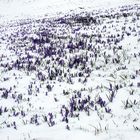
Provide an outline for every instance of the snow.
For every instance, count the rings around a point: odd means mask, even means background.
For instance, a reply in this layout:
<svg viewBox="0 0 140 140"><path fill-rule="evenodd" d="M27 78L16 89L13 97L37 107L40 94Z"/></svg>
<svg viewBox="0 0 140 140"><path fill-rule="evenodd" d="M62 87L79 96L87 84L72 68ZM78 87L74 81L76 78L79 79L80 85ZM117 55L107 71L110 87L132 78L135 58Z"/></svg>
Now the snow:
<svg viewBox="0 0 140 140"><path fill-rule="evenodd" d="M139 31L140 33L140 19L136 17L136 14L140 12L140 1L138 0L80 0L22 0L0 0L0 59L0 108L7 107L8 111L3 113L0 116L0 140L75 140L79 139L84 140L86 139L91 140L129 140L133 139L138 140L140 139L140 122L139 118L140 112L140 87L138 87L138 82L140 82L140 41L138 41L140 38ZM100 44L96 43L97 36L92 38L92 44L87 38L87 43L94 46L92 51L87 51L87 49L75 49L75 52L70 53L68 49L64 48L65 54L61 57L66 63L63 67L55 63L51 57L42 58L40 65L35 64L37 56L40 60L44 55L35 50L30 51L28 48L33 46L31 39L40 39L40 36L37 34L44 26L48 33L55 35L51 41L54 42L54 46L58 48L63 46L63 42L67 46L71 37L74 44L83 35L87 35L92 36L93 34L102 35L101 40L106 42L107 39L112 33L115 37L112 43ZM90 107L90 115L85 111L74 111L75 115L79 113L79 117L69 117L69 123L62 122L62 117L60 113L60 108L64 105L69 108L70 99L76 95L79 91L82 93L81 98L76 98L75 100L78 107L78 99L82 100L87 98L89 95L96 105L97 109ZM95 17L97 12L98 15L111 14L117 13L121 14L120 9L123 9L122 5L126 11L133 14L126 18L123 17L111 19L107 18L96 18L101 20L101 24L82 25L81 23L72 25L66 24L61 24L56 20L62 17L63 18L68 19L72 16L78 15L76 17L87 15L88 13ZM70 82L68 78L72 77L70 75L82 72L82 64L77 68L74 67L68 70L68 63L73 60L77 56L88 56L93 63L92 66L88 60L86 66L91 69L90 76L85 72L79 81L79 76L73 76ZM36 65L37 70L29 72L25 66L29 64L26 62L23 68L19 69L15 66L12 70L7 70L10 66L3 67L2 64L7 64L12 65L17 60L24 61L20 59L21 55L25 62L26 61L25 57L29 55L33 56L32 60L34 65ZM53 65L67 74L65 79L63 75L55 80L49 80L48 67L53 71L55 71ZM49 128L49 122L45 122L43 118L46 115L51 112L54 116L55 125ZM97 103L100 96L106 104L107 109L111 109L110 113L106 112L104 107L102 107ZM116 38L121 39L115 36L124 34L124 38L118 44L114 44ZM38 116L38 120L39 124L35 123L30 123L32 118L37 114ZM38 78L38 71L48 78L43 81ZM24 33L26 34L28 39L26 41L22 40L22 34L25 31L24 28L30 29ZM8 98L6 99L1 96L6 90L9 91ZM113 90L115 93L113 101L109 101L112 91ZM57 37L63 36L63 31L68 39L58 39ZM96 48L99 52L96 60L94 52ZM49 47L50 43L44 43L45 48ZM52 90L47 89L47 85L51 85ZM21 115L21 111L25 111L25 116ZM13 122L16 122L16 129L14 129ZM70 130L66 130L66 125L69 125ZM42 19L48 20L44 23L42 23ZM107 64L104 62L106 57L108 60ZM111 62L115 59L121 62ZM20 94L24 97L18 100ZM118 90L114 89L116 85L118 85ZM19 113L16 117L12 114ZM127 28L123 31L122 27L126 27ZM68 92L65 96L64 91ZM132 22L135 17L136 21ZM55 55L54 59L59 56ZM45 63L50 60L49 64ZM25 46L21 45L25 42ZM40 46L36 46L38 48L42 48ZM122 45L122 49L118 48ZM85 83L85 76L87 81ZM38 22L35 20L41 20ZM17 30L19 33L17 36ZM126 33L132 33L129 35ZM11 126L8 128L8 124ZM24 21L28 24L23 23ZM22 24L18 26L21 22ZM113 89L111 89L111 84Z"/></svg>
<svg viewBox="0 0 140 140"><path fill-rule="evenodd" d="M37 17L43 15L54 16L61 13L66 13L72 10L79 11L79 7L83 7L87 9L93 9L114 7L122 5L127 4L139 3L140 1L138 0L99 0L101 1L95 0L1 0L0 3L0 11L1 11L0 15L5 19L2 20L11 20L20 18L35 17L33 16Z"/></svg>

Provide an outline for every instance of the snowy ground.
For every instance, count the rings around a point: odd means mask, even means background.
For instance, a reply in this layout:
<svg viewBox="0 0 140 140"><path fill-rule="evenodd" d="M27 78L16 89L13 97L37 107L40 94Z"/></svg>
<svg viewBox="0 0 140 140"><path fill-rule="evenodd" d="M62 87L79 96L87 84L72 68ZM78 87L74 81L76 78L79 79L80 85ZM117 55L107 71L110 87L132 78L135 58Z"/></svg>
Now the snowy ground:
<svg viewBox="0 0 140 140"><path fill-rule="evenodd" d="M135 4L140 2L139 0L99 0L101 1L95 0L46 0L48 1L44 0L0 0L0 16L1 14L3 20L11 20L17 18L37 17L45 14L49 16L55 16L61 13L67 13L73 10L77 12L80 10L79 7L83 7L87 9L91 9L91 11L94 7L94 9L103 8L105 9L111 7L115 7L126 4Z"/></svg>
<svg viewBox="0 0 140 140"><path fill-rule="evenodd" d="M1 0L0 3L0 91L0 140L72 140L83 139L94 140L129 140L133 139L140 140L140 121L139 117L140 113L140 6L139 1L129 0L103 0L99 1L91 0L62 0L52 0L47 2L44 0L23 0L19 1Z"/></svg>

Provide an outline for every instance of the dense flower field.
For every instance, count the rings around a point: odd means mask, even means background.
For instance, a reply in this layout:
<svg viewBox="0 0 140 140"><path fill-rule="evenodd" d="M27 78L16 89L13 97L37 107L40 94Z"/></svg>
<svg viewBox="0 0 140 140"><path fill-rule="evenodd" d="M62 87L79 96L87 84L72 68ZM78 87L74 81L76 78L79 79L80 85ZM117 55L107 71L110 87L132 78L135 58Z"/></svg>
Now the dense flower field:
<svg viewBox="0 0 140 140"><path fill-rule="evenodd" d="M140 123L139 117L140 113L140 27L140 5L136 4L117 7L106 10L101 9L89 11L85 11L79 13L73 12L62 16L50 18L46 17L35 19L31 18L8 22L0 25L0 112L0 136L0 140L9 139L16 139L14 136L7 135L4 131L12 131L20 132L22 128L29 129L42 127L48 130L56 131L60 129L71 133L75 131L81 132L92 135L96 139L114 139L127 139L134 135L139 139ZM21 136L17 139L26 139L41 138L37 136L30 131L25 136ZM58 138L52 135L50 139L63 139L62 137ZM45 134L42 139L47 139ZM73 136L72 140L78 138ZM128 135L128 138L124 135Z"/></svg>

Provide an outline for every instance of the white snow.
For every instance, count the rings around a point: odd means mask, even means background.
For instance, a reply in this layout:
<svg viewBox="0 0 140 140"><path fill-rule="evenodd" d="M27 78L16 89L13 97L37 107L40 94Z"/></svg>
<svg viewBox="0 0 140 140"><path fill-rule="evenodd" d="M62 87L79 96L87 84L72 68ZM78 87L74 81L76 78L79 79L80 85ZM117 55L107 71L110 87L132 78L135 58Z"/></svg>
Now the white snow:
<svg viewBox="0 0 140 140"><path fill-rule="evenodd" d="M80 31L77 31L78 36L84 34L92 35L100 32L103 36L103 40L105 41L108 35L122 33L122 28L125 23L126 31L131 32L130 36L125 35L123 40L118 45L123 47L115 53L112 47L116 46L113 44L106 46L102 44L99 53L101 56L95 61L94 57L92 58L93 64L91 75L87 78L87 82L78 82L78 77L71 79L75 84L71 84L65 80L61 82L56 80L50 81L48 79L44 82L37 79L37 72L28 73L26 69L5 71L4 67L0 66L0 88L5 88L9 90L12 86L12 90L7 100L1 97L2 93L0 90L0 107L7 107L9 112L0 115L0 140L86 140L129 140L133 139L138 140L140 139L140 121L139 117L140 113L140 87L136 86L139 81L140 83L140 41L138 41L140 38L139 31L140 33L140 19L137 19L135 23L132 22L132 18L136 16L134 14L126 19L123 17L117 20L116 18L113 20L105 19L101 25L80 26ZM29 34L29 38L39 39L39 36L35 34L35 30L37 30L43 25L35 22L35 19L40 19L47 18L50 20L56 19L66 14L78 14L86 11L90 13L94 10L100 14L104 14L107 8L111 14L111 8L116 12L123 5L135 6L135 4L140 4L140 0L61 0L0 0L0 30L2 33L0 36L0 64L12 63L18 59L21 53L23 57L27 55L24 47L17 48L21 41L22 35L19 35L11 44L9 37L13 38L13 35L25 25L17 26L12 24L23 22L18 19L25 19L30 18L32 22L31 34ZM104 109L97 105L98 111L91 110L89 117L86 112L80 112L80 118L69 118L70 131L65 129L67 123L61 122L60 108L63 105L69 106L69 99L74 95L75 91L79 91L85 88L86 90L82 92L82 99L86 98L89 94L94 101L97 101L99 96L107 102L107 107L111 108L111 113L106 113ZM76 41L76 35L72 32L79 27L78 25L71 29L69 25L59 25L58 23L52 32L57 35L63 34L63 27L66 35L72 36ZM47 123L43 121L43 114L47 115L50 112L54 113L56 126L49 127ZM110 82L114 88L115 85L123 85L118 90L113 102L109 102L109 98L111 91L109 90ZM49 59L51 61L49 65L53 70L52 66L54 63L50 58L46 58L41 61L41 65L36 67L45 75L48 76L47 70L45 70L44 66ZM76 55L85 55L90 56L93 52L82 50L77 50L77 52L70 54L67 51L67 59L72 58ZM106 66L103 53L106 52L106 56L111 56L107 59L120 58L120 64L115 64L109 61ZM30 124L30 118L36 114L39 114L39 125ZM18 103L13 100L12 94L16 95L16 98L19 94L23 94L23 99ZM25 111L26 115L25 117L19 115L17 117L10 115L14 112L13 107L16 112ZM47 96L45 95L47 90L46 86L48 81L53 86L53 90L49 92ZM74 74L79 70L74 68L69 72L67 72L66 64L62 70L67 73ZM17 125L16 131L13 127L7 128L5 123L10 124L15 121ZM35 63L35 57L42 57L34 51L29 51L34 57L33 63ZM32 95L28 95L29 86L33 85L32 90ZM133 106L125 108L125 104L127 100ZM95 41L97 37L94 37L91 44L97 48ZM140 13L140 9L133 9L132 13ZM67 91L71 94L63 96L63 90ZM130 31L129 27L137 29L133 32ZM106 26L106 31L101 33L104 26ZM126 66L126 69L120 69L118 68ZM58 101L57 102L53 101L55 97ZM50 23L49 29L53 29ZM136 75L136 71L139 71L139 75ZM50 45L46 43L46 48ZM83 76L80 81L84 81ZM66 39L64 42L69 43ZM56 66L61 69L60 65ZM96 69L97 66L102 68ZM6 39L2 41L2 37ZM131 78L131 76L135 76L135 78ZM8 81L3 79L8 78ZM32 45L30 42L28 46ZM113 23L107 23L111 21ZM30 100L28 103L28 97ZM17 50L18 54L15 53Z"/></svg>
<svg viewBox="0 0 140 140"><path fill-rule="evenodd" d="M126 4L140 3L140 1L138 0L1 0L0 3L0 16L2 16L2 19L5 20L11 20L20 18L35 17L33 16L37 17L42 15L55 16L59 13L66 13L72 10L79 11L79 7L83 7L89 10L89 9L93 10L91 9L105 8L114 7Z"/></svg>

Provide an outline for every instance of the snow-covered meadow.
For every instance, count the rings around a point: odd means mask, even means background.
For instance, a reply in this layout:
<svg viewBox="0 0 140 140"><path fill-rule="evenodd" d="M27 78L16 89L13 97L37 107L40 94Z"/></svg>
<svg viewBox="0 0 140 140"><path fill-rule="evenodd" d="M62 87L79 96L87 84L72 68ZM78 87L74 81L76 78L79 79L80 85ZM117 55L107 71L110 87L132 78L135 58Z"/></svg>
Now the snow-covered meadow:
<svg viewBox="0 0 140 140"><path fill-rule="evenodd" d="M75 140L79 139L98 140L129 140L133 139L140 140L140 121L139 117L140 113L140 5L138 0L111 0L113 1L105 0L98 1L92 0L54 0L50 1L40 0L23 0L19 1L15 0L1 0L0 3L0 140Z"/></svg>

